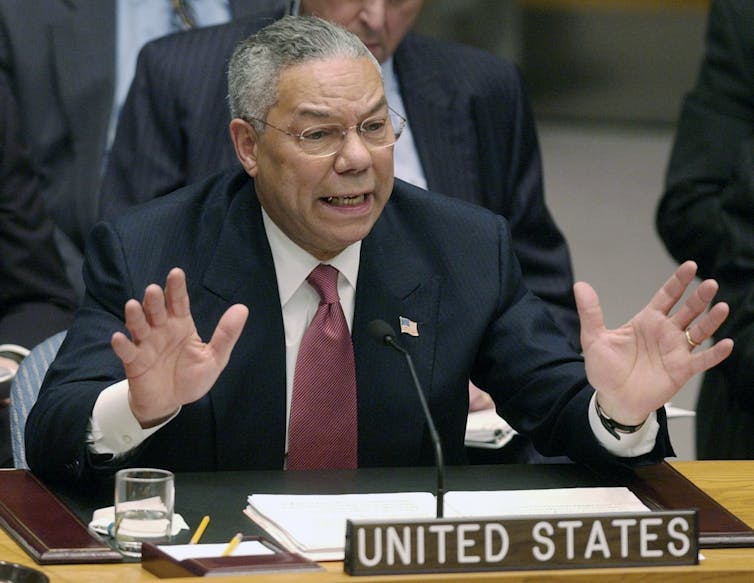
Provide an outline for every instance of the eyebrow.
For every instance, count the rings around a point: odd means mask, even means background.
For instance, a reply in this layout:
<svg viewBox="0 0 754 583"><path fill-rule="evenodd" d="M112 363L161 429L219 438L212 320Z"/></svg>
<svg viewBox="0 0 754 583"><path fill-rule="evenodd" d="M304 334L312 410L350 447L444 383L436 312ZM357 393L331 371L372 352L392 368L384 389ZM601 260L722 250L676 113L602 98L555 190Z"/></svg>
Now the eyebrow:
<svg viewBox="0 0 754 583"><path fill-rule="evenodd" d="M331 119L335 114L330 110L324 110L308 106L294 113L294 120L299 119L312 118L320 120ZM383 95L381 99L374 104L363 116L363 118L368 118L382 108L388 106L386 96Z"/></svg>

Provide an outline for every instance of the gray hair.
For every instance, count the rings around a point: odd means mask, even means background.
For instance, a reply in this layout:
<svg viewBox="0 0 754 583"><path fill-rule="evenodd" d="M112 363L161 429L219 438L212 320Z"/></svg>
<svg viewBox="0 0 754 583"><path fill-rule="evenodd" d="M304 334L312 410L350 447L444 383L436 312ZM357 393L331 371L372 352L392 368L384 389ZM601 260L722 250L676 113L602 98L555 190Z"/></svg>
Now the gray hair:
<svg viewBox="0 0 754 583"><path fill-rule="evenodd" d="M252 117L265 120L269 111L277 101L278 82L281 74L285 68L311 61L336 57L367 58L371 60L381 76L381 69L379 63L358 37L337 24L313 16L286 16L267 26L239 44L231 57L228 70L229 101L232 118L241 118L252 123L258 133L264 132L264 124L252 121Z"/></svg>

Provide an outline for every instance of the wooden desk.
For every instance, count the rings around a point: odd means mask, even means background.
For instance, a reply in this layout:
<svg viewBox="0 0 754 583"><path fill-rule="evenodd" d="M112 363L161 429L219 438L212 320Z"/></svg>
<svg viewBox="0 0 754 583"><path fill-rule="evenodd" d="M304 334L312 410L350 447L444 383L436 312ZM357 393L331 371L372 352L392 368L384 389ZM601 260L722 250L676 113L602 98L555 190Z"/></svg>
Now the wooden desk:
<svg viewBox="0 0 754 583"><path fill-rule="evenodd" d="M545 580L582 582L621 583L633 581L664 583L669 582L700 581L754 581L754 548L739 549L707 549L703 551L704 559L699 566L685 567L574 570L483 573L473 574L441 574L430 577L434 581L446 582L489 581L516 582ZM754 525L754 461L673 462L676 468L748 524ZM0 560L15 562L42 570L49 576L52 583L131 583L160 580L141 568L139 563L102 565L72 565L38 566L4 533L0 530ZM418 582L427 580L427 576L351 577L344 574L340 563L327 563L325 572L305 574L258 575L242 577L223 577L227 583L269 581L280 583L314 583L356 581L367 583L382 582ZM190 583L199 583L203 578L185 578L172 580Z"/></svg>

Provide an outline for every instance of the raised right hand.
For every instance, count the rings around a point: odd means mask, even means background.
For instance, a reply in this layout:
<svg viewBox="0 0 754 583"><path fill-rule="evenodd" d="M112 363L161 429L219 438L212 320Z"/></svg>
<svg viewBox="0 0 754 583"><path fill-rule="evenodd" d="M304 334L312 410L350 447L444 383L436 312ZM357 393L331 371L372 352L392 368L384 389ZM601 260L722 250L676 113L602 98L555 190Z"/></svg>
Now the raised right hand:
<svg viewBox="0 0 754 583"><path fill-rule="evenodd" d="M110 345L123 363L129 384L129 402L132 412L143 428L154 426L166 419L182 405L196 401L209 391L226 365L248 317L248 308L241 304L233 305L223 314L209 342L205 344L198 335L190 309L185 273L180 268L173 268L168 274L164 291L159 285L151 284L146 288L142 302L132 299L125 304L125 324L131 338L120 332L113 333Z"/></svg>

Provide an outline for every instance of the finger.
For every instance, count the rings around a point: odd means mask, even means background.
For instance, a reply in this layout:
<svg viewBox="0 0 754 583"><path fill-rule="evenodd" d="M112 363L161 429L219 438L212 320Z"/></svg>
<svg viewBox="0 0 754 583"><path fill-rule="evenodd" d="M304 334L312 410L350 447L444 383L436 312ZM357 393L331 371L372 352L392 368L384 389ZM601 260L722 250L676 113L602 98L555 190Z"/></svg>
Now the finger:
<svg viewBox="0 0 754 583"><path fill-rule="evenodd" d="M603 314L597 293L590 285L584 282L577 282L574 286L574 292L581 328L581 336L582 346L587 347L591 342L604 328L604 321Z"/></svg>
<svg viewBox="0 0 754 583"><path fill-rule="evenodd" d="M715 280L709 279L704 281L700 284L671 318L681 329L685 329L701 314L709 307L718 291L718 284Z"/></svg>
<svg viewBox="0 0 754 583"><path fill-rule="evenodd" d="M179 268L173 268L168 274L166 282L166 304L169 313L179 317L183 317L190 316L190 303L186 283L186 279L184 271Z"/></svg>
<svg viewBox="0 0 754 583"><path fill-rule="evenodd" d="M658 310L667 315L681 298L696 275L697 265L692 261L686 261L678 267L670 277L655 294L649 303L649 307Z"/></svg>
<svg viewBox="0 0 754 583"><path fill-rule="evenodd" d="M130 334L132 341L137 344L147 338L151 332L151 328L144 312L144 309L141 303L134 299L130 299L126 304L124 308L125 320L125 325Z"/></svg>
<svg viewBox="0 0 754 583"><path fill-rule="evenodd" d="M691 367L693 375L701 373L717 365L730 356L734 345L733 340L727 338L717 342L712 346L702 351L691 355Z"/></svg>
<svg viewBox="0 0 754 583"><path fill-rule="evenodd" d="M134 361L137 355L138 351L136 347L126 335L121 332L115 332L111 338L111 346L116 354L120 358L125 368Z"/></svg>
<svg viewBox="0 0 754 583"><path fill-rule="evenodd" d="M213 351L216 362L222 366L226 365L230 357L231 352L242 332L248 317L249 311L245 305L239 304L235 304L226 311L221 318L213 334L208 346Z"/></svg>
<svg viewBox="0 0 754 583"><path fill-rule="evenodd" d="M150 327L158 327L166 322L168 316L165 304L165 295L162 289L157 284L150 284L145 290L144 297L142 301L142 307L146 321Z"/></svg>
<svg viewBox="0 0 754 583"><path fill-rule="evenodd" d="M697 344L701 344L713 335L727 318L730 312L728 304L721 302L716 304L706 313L690 326L688 328L689 337Z"/></svg>

